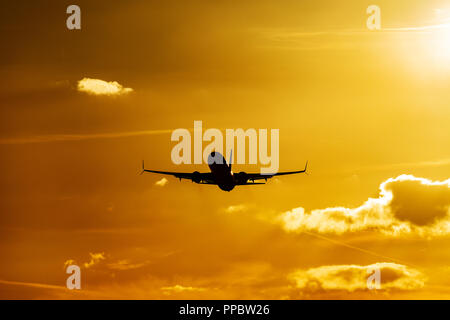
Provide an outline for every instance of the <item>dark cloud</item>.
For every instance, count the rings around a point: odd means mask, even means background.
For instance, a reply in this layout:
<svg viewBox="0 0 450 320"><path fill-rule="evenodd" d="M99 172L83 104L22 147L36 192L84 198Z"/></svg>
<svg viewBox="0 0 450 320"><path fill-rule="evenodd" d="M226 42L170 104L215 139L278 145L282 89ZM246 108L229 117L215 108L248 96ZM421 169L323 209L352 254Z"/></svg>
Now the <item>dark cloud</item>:
<svg viewBox="0 0 450 320"><path fill-rule="evenodd" d="M447 216L450 204L450 188L448 183L430 183L424 180L406 180L391 182L385 185L386 190L392 191L393 198L389 205L396 218L403 221L408 221L420 226L429 225Z"/></svg>

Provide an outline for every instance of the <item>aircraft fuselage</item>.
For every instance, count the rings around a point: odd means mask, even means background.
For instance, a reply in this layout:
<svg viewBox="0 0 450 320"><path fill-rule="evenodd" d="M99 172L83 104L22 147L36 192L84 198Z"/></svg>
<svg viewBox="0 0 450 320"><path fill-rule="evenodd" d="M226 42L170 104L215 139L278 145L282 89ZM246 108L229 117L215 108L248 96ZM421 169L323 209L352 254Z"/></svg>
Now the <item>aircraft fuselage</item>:
<svg viewBox="0 0 450 320"><path fill-rule="evenodd" d="M225 191L229 191L233 190L236 184L234 177L230 167L226 162L225 158L221 154L217 152L212 152L208 159L208 165L215 180L220 189Z"/></svg>

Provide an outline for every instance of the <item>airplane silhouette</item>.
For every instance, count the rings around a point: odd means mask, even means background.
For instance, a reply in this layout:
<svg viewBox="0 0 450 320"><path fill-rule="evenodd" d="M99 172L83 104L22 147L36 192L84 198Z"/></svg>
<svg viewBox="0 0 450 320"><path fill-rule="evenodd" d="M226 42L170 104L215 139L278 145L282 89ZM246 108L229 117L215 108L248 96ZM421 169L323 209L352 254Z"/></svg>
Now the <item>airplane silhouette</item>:
<svg viewBox="0 0 450 320"><path fill-rule="evenodd" d="M275 176L288 175L293 174L306 173L308 162L306 162L304 170L285 172L280 172L271 174L249 173L244 172L234 173L231 171L232 163L231 165L232 151L230 157L230 164L228 165L223 155L218 152L212 151L208 158L208 165L211 171L206 173L201 173L197 171L190 173L172 172L149 170L145 169L143 160L142 165L142 173L147 172L173 176L180 179L186 179L199 184L217 185L222 191L229 191L233 190L235 186L252 185L266 184L259 182L255 182L255 180L266 180Z"/></svg>

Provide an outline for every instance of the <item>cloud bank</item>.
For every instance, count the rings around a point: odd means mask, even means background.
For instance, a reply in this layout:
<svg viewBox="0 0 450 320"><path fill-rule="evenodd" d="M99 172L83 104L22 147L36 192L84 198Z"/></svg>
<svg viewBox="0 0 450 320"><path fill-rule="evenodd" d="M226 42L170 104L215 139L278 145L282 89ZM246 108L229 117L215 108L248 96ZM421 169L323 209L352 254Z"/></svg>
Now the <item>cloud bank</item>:
<svg viewBox="0 0 450 320"><path fill-rule="evenodd" d="M380 185L380 192L378 198L370 198L362 205L356 208L335 207L315 210L306 213L303 207L295 208L280 215L277 219L283 226L286 231L309 232L315 232L323 234L339 234L364 231L374 231L393 236L411 234L428 237L445 236L450 235L450 179L443 181L432 181L428 179L415 177L411 175L402 175L387 180Z"/></svg>
<svg viewBox="0 0 450 320"><path fill-rule="evenodd" d="M336 265L322 266L314 268L297 270L289 275L288 278L295 283L296 288L309 292L315 292L325 290L338 290L352 292L359 290L368 290L367 279L377 268L380 272L380 290L414 290L424 287L426 277L420 272L412 268L399 264L383 262L366 266L356 265Z"/></svg>

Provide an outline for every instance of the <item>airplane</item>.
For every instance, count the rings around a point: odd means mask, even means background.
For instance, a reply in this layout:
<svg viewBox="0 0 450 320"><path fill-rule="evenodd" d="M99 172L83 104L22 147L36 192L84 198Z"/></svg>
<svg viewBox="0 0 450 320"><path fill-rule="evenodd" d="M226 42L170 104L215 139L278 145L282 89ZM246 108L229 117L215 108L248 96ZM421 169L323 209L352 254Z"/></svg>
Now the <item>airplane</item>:
<svg viewBox="0 0 450 320"><path fill-rule="evenodd" d="M228 164L222 154L213 150L208 158L208 165L211 171L212 172L202 173L195 171L191 173L171 172L151 170L145 169L144 160L142 163L142 174L146 172L173 176L179 179L186 179L199 184L217 185L221 190L229 192L237 186L266 184L263 182L255 182L255 180L267 180L275 176L295 174L302 173L306 173L308 162L306 162L304 169L299 171L281 172L271 174L249 173L244 172L234 173L232 171L232 166L231 162L232 156L232 151L230 155L230 164Z"/></svg>

